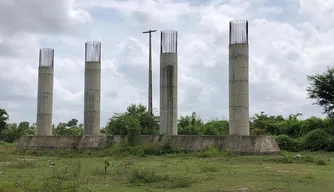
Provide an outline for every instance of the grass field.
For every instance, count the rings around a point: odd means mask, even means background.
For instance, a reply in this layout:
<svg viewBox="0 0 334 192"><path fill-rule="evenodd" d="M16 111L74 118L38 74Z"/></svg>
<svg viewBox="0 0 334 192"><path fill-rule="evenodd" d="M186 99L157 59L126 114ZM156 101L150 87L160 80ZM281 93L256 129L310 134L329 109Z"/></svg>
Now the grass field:
<svg viewBox="0 0 334 192"><path fill-rule="evenodd" d="M287 192L310 191L330 192L334 191L334 153L328 153L292 153L283 152L279 155L263 156L238 156L219 152L215 149L211 149L204 152L185 154L181 153L158 156L138 154L139 155L127 155L123 158L120 153L104 152L84 152L80 153L71 151L50 151L25 155L16 153L14 144L2 144L0 146L0 192L39 191L47 192L58 191L110 191L115 192L122 191L153 191L195 191L215 192L240 191L266 191ZM104 170L109 162L109 166Z"/></svg>

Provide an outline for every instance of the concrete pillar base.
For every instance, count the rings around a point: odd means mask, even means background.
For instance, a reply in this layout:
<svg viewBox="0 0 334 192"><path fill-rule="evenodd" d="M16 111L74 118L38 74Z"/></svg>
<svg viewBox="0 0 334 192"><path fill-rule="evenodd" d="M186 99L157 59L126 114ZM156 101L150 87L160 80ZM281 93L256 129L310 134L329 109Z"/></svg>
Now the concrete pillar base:
<svg viewBox="0 0 334 192"><path fill-rule="evenodd" d="M194 152L204 150L211 147L215 147L223 151L229 151L235 154L275 154L280 152L280 149L274 138L270 136L199 136L193 135L189 136L185 135L177 135L173 136L163 135L158 136L152 135L143 135L141 138L141 145L161 145L171 141L172 146L178 149L181 149L185 151ZM66 148L71 149L104 149L108 142L119 143L125 138L119 135L112 136L22 136L18 142L17 151L31 150L54 149Z"/></svg>

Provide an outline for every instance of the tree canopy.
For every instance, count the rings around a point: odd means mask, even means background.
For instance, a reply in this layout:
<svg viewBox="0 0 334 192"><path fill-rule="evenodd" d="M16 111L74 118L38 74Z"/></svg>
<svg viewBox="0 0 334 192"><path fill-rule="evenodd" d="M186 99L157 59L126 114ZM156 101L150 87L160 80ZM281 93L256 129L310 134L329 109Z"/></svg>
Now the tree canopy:
<svg viewBox="0 0 334 192"><path fill-rule="evenodd" d="M8 121L9 117L5 109L0 108L0 131L4 130L6 127L6 122Z"/></svg>
<svg viewBox="0 0 334 192"><path fill-rule="evenodd" d="M334 116L334 68L328 68L327 71L321 74L317 74L309 76L307 76L308 80L309 80L310 84L307 88L308 95L310 99L315 99L317 104L323 108L323 112L327 114L331 117L333 118Z"/></svg>

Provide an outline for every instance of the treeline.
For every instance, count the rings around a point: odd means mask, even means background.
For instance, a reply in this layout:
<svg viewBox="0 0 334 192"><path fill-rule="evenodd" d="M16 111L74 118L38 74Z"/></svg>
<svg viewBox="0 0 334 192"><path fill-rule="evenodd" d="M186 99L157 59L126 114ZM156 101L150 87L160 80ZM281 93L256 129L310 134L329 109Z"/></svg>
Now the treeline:
<svg viewBox="0 0 334 192"><path fill-rule="evenodd" d="M275 137L281 149L291 151L301 151L305 150L314 151L323 150L330 151L334 151L334 121L330 118L323 118L311 117L307 119L301 119L302 115L298 113L290 115L286 118L280 115L278 116L268 115L263 112L253 116L250 120L250 129L251 135L271 135ZM139 135L155 135L159 134L159 128L158 117L149 114L145 106L132 104L127 108L126 112L114 114L109 120L106 126L101 131L101 135L127 135L133 143ZM195 112L190 115L180 117L178 125L178 135L214 135L218 136L228 135L228 130L229 122L226 120L219 120L217 119L204 122ZM6 123L9 118L5 110L1 109L0 126L0 140L12 143L17 141L23 135L34 135L36 127L36 125L25 121L18 124L12 123ZM53 134L58 136L65 135L69 136L83 135L83 125L75 119L72 119L66 123L60 123L56 126L53 126Z"/></svg>

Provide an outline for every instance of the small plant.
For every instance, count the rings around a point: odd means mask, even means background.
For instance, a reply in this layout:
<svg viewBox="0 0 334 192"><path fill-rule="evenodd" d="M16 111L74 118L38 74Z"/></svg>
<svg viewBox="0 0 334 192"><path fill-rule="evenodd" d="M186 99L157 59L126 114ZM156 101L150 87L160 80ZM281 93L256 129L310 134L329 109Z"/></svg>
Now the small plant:
<svg viewBox="0 0 334 192"><path fill-rule="evenodd" d="M177 176L173 178L171 183L173 184L169 187L174 188L183 188L190 187L193 182L194 182L193 179L187 177L181 176Z"/></svg>
<svg viewBox="0 0 334 192"><path fill-rule="evenodd" d="M110 165L109 161L106 159L105 160L105 167L104 165L105 175L107 173L107 169Z"/></svg>
<svg viewBox="0 0 334 192"><path fill-rule="evenodd" d="M60 180L65 180L72 179L78 177L78 175L80 175L82 168L82 166L81 161L65 161L57 164L59 166L54 166L52 171L51 178L54 178Z"/></svg>
<svg viewBox="0 0 334 192"><path fill-rule="evenodd" d="M219 169L216 167L212 165L204 165L200 167L200 171L204 173L209 172L219 172Z"/></svg>
<svg viewBox="0 0 334 192"><path fill-rule="evenodd" d="M22 169L28 168L31 167L35 167L36 165L36 161L32 160L22 159L24 160L20 160L11 164L10 165L11 168Z"/></svg>
<svg viewBox="0 0 334 192"><path fill-rule="evenodd" d="M0 140L0 145L5 145L3 146L8 145L8 143L4 141Z"/></svg>
<svg viewBox="0 0 334 192"><path fill-rule="evenodd" d="M166 179L168 179L167 177L163 177L159 175L157 175L155 171L151 170L141 169L138 169L134 170L130 177L129 181L130 183L138 185L147 183L151 183L159 181Z"/></svg>
<svg viewBox="0 0 334 192"><path fill-rule="evenodd" d="M158 187L161 188L171 188L169 189L178 188L186 188L191 186L191 184L195 182L195 180L189 177L188 177L177 175L178 176L168 177L165 178L169 178L165 181L167 182L161 182Z"/></svg>
<svg viewBox="0 0 334 192"><path fill-rule="evenodd" d="M195 181L192 179L187 177L176 175L178 176L158 175L154 170L144 169L135 169L132 173L129 178L129 182L132 184L138 185L149 184L154 184L153 186L160 188L181 188L188 187Z"/></svg>
<svg viewBox="0 0 334 192"><path fill-rule="evenodd" d="M162 145L160 144L151 145L143 147L144 154L149 155L154 155L158 156L166 154L173 154L180 153L181 151L181 150L174 148L171 141L169 139L167 142Z"/></svg>
<svg viewBox="0 0 334 192"><path fill-rule="evenodd" d="M131 170L131 166L133 163L133 161L123 161L118 164L113 164L112 162L113 172L116 175L127 175Z"/></svg>
<svg viewBox="0 0 334 192"><path fill-rule="evenodd" d="M282 159L284 163L307 163L311 162L311 163L315 162L315 159L313 157L306 155L306 156L298 154L297 155L293 155L293 154L287 151L282 151L281 154L283 158L284 159Z"/></svg>
<svg viewBox="0 0 334 192"><path fill-rule="evenodd" d="M326 161L322 160L318 160L316 164L319 165L326 165L327 164Z"/></svg>
<svg viewBox="0 0 334 192"><path fill-rule="evenodd" d="M219 149L218 149L214 147L213 147L211 148L210 148L204 151L198 153L197 157L202 158L209 158L216 157L220 155L220 153Z"/></svg>

